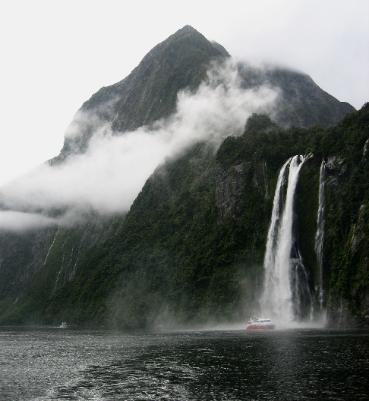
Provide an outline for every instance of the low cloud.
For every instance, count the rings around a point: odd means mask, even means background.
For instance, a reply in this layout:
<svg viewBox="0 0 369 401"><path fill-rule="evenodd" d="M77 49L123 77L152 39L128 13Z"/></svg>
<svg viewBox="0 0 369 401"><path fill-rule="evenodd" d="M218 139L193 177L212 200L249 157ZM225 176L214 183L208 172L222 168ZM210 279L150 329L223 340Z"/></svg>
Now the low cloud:
<svg viewBox="0 0 369 401"><path fill-rule="evenodd" d="M83 123L88 120L89 127L94 123L96 130L85 153L69 157L66 162L55 166L43 165L21 178L3 187L0 193L0 198L5 207L15 210L36 210L53 208L82 210L88 208L103 214L127 212L148 178L160 164L182 152L194 143L205 141L216 148L226 136L242 134L247 118L254 112L272 113L278 93L276 89L266 86L246 90L241 88L237 65L231 62L220 65L214 66L209 70L207 79L199 87L196 92L183 91L178 94L177 110L171 117L157 121L151 126L145 126L133 131L118 135L112 131L109 125L96 120L96 116L78 115L78 121L72 124L73 131L68 134L75 136L84 129ZM36 225L36 215L14 213L14 226L21 225L22 215L26 226ZM0 229L10 225L9 212L0 212ZM40 215L40 226L50 220Z"/></svg>
<svg viewBox="0 0 369 401"><path fill-rule="evenodd" d="M5 231L10 231L14 232L30 230L30 229L55 225L59 222L56 219L40 215L40 214L22 212L12 211L0 211L0 228Z"/></svg>

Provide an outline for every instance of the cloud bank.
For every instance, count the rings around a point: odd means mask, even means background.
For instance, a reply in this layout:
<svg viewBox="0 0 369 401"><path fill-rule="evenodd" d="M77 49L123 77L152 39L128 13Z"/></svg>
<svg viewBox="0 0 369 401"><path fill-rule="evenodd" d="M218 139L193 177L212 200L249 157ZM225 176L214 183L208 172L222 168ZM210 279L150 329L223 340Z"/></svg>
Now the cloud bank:
<svg viewBox="0 0 369 401"><path fill-rule="evenodd" d="M55 219L38 214L34 213L29 213L13 211L0 211L0 229L14 232L30 230L30 229L55 225L59 222Z"/></svg>
<svg viewBox="0 0 369 401"><path fill-rule="evenodd" d="M122 213L127 211L149 177L159 165L179 154L195 143L205 141L216 148L226 136L242 134L247 118L254 112L272 113L278 93L276 89L266 86L246 90L241 88L237 65L229 61L224 64L210 67L207 78L195 92L183 91L178 94L176 112L168 118L160 120L150 126L144 126L134 131L121 134L113 133L109 125L96 121L96 116L78 116L78 120L69 135L78 135L85 128L81 125L86 120L90 126L92 120L97 127L85 153L69 157L66 162L56 166L43 165L26 175L2 188L0 192L0 199L7 209L19 210L76 209L91 209L102 214ZM36 223L36 215L14 214L7 212L0 212L0 228L10 229L12 216L14 220L14 226L18 227L23 216L25 227ZM47 224L41 215L40 224ZM63 218L59 218L59 223L63 223ZM49 223L56 223L53 218Z"/></svg>

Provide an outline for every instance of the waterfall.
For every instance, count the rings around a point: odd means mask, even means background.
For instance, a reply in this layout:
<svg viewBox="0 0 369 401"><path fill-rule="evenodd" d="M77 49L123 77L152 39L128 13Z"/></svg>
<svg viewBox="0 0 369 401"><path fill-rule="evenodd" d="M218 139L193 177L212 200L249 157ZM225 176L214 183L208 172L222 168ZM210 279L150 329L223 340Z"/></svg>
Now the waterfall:
<svg viewBox="0 0 369 401"><path fill-rule="evenodd" d="M318 201L319 203L317 215L317 229L315 237L315 250L317 259L318 271L318 280L319 280L317 288L318 292L318 296L320 311L323 311L324 296L323 279L323 248L324 238L325 216L325 192L326 172L325 161L323 160L320 167L319 186L319 195Z"/></svg>
<svg viewBox="0 0 369 401"><path fill-rule="evenodd" d="M294 214L295 194L302 165L311 157L298 155L287 160L280 170L273 202L272 215L268 233L264 263L264 271L265 275L263 293L261 299L261 308L263 313L279 321L290 322L301 315L302 301L311 302L311 297L305 268L299 251L294 233ZM281 199L285 191L285 199Z"/></svg>
<svg viewBox="0 0 369 401"><path fill-rule="evenodd" d="M264 267L269 266L273 266L275 261L275 251L278 235L278 230L281 217L282 205L282 194L286 181L285 174L286 176L286 170L289 165L292 158L289 158L284 164L280 170L277 182L276 187L273 203L272 215L270 224L268 232L266 249L264 259ZM273 269L269 268L270 269L265 268L265 277L264 281L268 284L272 284L274 280L274 273Z"/></svg>

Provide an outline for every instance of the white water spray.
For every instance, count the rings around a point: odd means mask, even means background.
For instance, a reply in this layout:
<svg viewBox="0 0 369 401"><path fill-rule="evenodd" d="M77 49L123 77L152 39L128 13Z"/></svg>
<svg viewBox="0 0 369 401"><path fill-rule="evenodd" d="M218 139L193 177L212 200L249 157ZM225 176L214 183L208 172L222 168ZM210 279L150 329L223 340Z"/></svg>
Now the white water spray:
<svg viewBox="0 0 369 401"><path fill-rule="evenodd" d="M301 256L297 249L293 250L296 246L293 231L294 212L295 194L298 182L300 171L303 165L310 157L297 155L287 161L281 168L279 175L274 198L272 216L268 234L264 264L265 277L263 293L261 299L261 307L263 315L268 315L278 322L287 323L293 321L300 311L300 291L299 270L301 270L303 275L306 275ZM282 198L286 181L286 174L288 166L288 173L287 188L284 202L283 203ZM294 305L294 299L296 299L296 305ZM283 211L281 207L284 203ZM305 282L305 287L308 288Z"/></svg>

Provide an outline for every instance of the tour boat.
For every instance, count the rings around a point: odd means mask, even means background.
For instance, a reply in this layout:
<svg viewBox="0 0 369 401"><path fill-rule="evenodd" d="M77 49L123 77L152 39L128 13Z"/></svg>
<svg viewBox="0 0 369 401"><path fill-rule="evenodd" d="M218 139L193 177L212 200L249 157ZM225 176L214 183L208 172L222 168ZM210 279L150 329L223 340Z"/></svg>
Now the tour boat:
<svg viewBox="0 0 369 401"><path fill-rule="evenodd" d="M276 327L275 326L271 320L272 319L257 318L259 319L251 319L247 322L246 329L247 330L272 330Z"/></svg>

